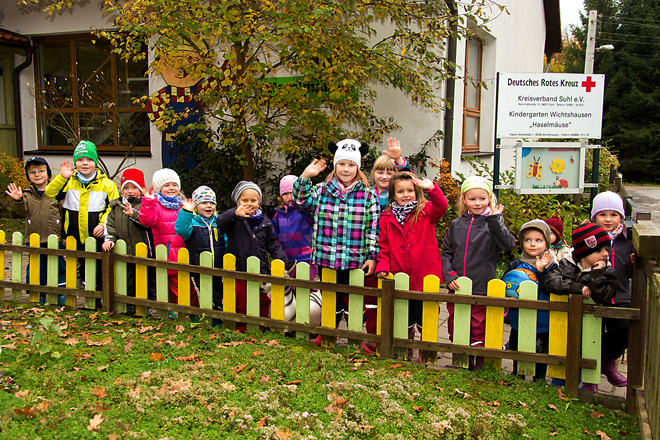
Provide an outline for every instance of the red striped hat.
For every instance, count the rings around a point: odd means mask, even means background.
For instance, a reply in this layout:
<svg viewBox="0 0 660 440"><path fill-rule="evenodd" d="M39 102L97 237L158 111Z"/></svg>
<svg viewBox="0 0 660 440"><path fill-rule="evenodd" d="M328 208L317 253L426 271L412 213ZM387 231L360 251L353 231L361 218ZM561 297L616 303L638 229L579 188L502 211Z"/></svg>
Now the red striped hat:
<svg viewBox="0 0 660 440"><path fill-rule="evenodd" d="M589 222L581 225L572 232L572 244L574 249L575 259L577 262L604 247L610 247L610 236L604 229L596 224Z"/></svg>

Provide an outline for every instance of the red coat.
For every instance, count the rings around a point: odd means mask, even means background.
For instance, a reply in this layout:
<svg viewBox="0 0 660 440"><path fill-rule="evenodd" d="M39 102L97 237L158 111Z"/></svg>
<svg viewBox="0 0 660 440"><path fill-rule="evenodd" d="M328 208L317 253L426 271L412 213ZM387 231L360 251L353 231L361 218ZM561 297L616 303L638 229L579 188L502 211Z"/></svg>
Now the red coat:
<svg viewBox="0 0 660 440"><path fill-rule="evenodd" d="M434 183L434 188L427 192L429 198L420 214L416 223L411 223L412 214L407 217L402 228L389 208L380 217L379 250L377 261L376 272L390 272L394 274L401 272L408 274L410 278L410 290L423 291L423 278L428 275L436 275L443 282L441 257L435 231L435 225L448 209L448 201L438 186Z"/></svg>

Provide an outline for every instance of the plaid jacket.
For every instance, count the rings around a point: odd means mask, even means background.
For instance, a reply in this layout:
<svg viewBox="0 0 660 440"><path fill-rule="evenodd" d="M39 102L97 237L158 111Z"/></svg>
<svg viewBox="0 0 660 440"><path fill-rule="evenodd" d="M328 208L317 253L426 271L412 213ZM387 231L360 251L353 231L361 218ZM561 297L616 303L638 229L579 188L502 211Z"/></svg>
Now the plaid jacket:
<svg viewBox="0 0 660 440"><path fill-rule="evenodd" d="M319 266L339 270L359 268L368 260L375 260L378 253L378 223L380 211L378 199L373 190L360 181L356 182L347 194L343 194L336 179L313 186L311 180L300 178L294 183L293 196L302 207L314 215L314 226L312 262Z"/></svg>

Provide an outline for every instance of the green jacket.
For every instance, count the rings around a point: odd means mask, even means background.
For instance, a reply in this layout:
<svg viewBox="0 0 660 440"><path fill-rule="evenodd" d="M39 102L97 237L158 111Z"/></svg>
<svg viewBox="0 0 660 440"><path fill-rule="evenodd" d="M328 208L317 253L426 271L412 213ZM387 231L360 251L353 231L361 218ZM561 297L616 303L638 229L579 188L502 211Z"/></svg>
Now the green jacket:
<svg viewBox="0 0 660 440"><path fill-rule="evenodd" d="M28 244L30 235L34 233L39 234L41 243L46 243L49 235L54 234L61 238L62 230L62 215L59 203L47 197L45 193L39 195L35 187L32 184L24 190L22 199L18 201L13 201L13 206L17 214L26 218L24 243Z"/></svg>
<svg viewBox="0 0 660 440"><path fill-rule="evenodd" d="M105 241L110 241L114 243L121 238L127 243L127 255L135 255L135 248L138 243L146 243L149 256L153 256L153 240L150 229L144 226L139 223L139 212L141 205L141 198L131 197L127 200L131 203L133 210L131 217L123 213L123 205L122 198L115 199L110 202L110 212L107 217L105 225Z"/></svg>

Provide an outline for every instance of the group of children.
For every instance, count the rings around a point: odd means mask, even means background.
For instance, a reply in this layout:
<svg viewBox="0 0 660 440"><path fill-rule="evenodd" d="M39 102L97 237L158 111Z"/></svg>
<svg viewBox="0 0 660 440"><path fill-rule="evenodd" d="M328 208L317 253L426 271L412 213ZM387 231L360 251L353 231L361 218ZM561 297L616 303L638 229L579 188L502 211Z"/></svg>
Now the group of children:
<svg viewBox="0 0 660 440"><path fill-rule="evenodd" d="M109 251L120 238L126 242L129 253L133 253L138 243L146 243L150 258L158 244L166 245L168 261L178 261L178 251L185 247L190 253L190 264L199 264L201 252L212 253L214 267L221 267L224 253L236 256L236 270L246 271L248 256L258 257L262 274L270 274L269 258L281 259L292 276L297 262L309 262L312 280L326 268L336 270L336 283L348 284L351 269L363 269L367 286L376 286L379 278L402 272L410 276L410 290L422 291L424 277L435 274L453 292L460 289L457 279L463 276L472 279L472 295L486 295L488 281L495 278L499 253L514 248L516 239L504 224L502 205L498 205L490 181L476 176L466 178L461 187L458 218L452 221L440 252L434 226L448 209L448 200L435 182L412 175L397 140L390 137L387 150L376 161L371 173L373 187L359 167L368 146L350 138L328 146L334 156L331 173L316 186L311 181L328 167L324 160L314 160L299 177L288 174L280 180L279 203L272 221L261 211L262 193L258 185L248 181L239 182L230 196L237 206L217 215L215 192L205 185L196 189L188 199L181 194L179 175L167 168L154 172L151 190L147 190L142 171L128 168L121 176L119 193L116 184L95 168L99 162L94 144L83 140L74 150L74 164L67 160L60 165L60 174L49 182L50 168L43 158L28 159L25 167L31 186L23 191L11 183L6 191L15 201L17 212L27 215L26 233L38 232L44 241L49 234L75 237L81 250L87 237L94 237L102 250ZM623 202L617 194L608 192L596 196L590 221L572 232L572 252L563 240L563 224L558 217L528 221L520 230L521 257L510 264L506 275L521 272L539 284L539 299L549 300L548 293L579 294L603 304L625 307L630 303L629 281L633 250L625 235ZM623 386L627 380L616 372L616 361L627 347L627 321L606 318L604 326L603 371L615 386ZM484 345L486 306L472 305L470 344ZM409 338L422 328L422 307L420 301L409 302ZM547 352L547 312L538 311L538 352ZM366 297L365 317L367 332L376 333L376 298ZM179 281L176 270L168 270L168 301L178 303ZM236 312L246 313L246 282L236 280ZM213 277L213 308L222 309L222 278ZM336 303L336 323L347 314L347 297L338 294ZM199 305L199 277L191 277L191 306ZM509 316L512 326L509 348L517 347L516 310L511 310ZM261 296L260 316L269 316L269 300L264 290ZM129 266L129 295L135 295L135 268ZM453 304L448 304L450 339L453 331ZM484 359L474 356L470 366L477 368ZM368 354L375 349L374 343L362 346ZM545 377L544 371L538 371L538 378ZM59 200L64 211L60 218Z"/></svg>

